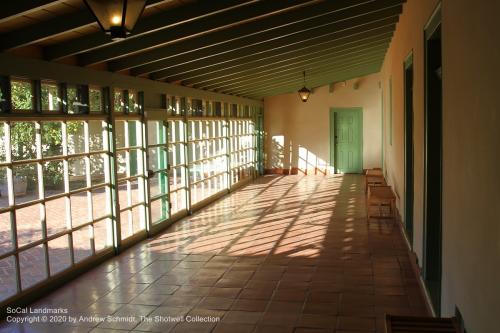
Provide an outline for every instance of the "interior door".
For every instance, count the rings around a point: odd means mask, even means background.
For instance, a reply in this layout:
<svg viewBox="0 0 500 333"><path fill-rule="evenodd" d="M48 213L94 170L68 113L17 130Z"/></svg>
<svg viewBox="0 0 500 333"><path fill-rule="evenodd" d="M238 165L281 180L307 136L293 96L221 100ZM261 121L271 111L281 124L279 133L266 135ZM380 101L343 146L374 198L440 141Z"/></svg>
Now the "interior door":
<svg viewBox="0 0 500 333"><path fill-rule="evenodd" d="M363 169L362 156L362 108L333 108L331 111L331 121L333 118L333 125L330 130L334 129L333 138L334 155L333 157L335 172L340 173L362 173Z"/></svg>

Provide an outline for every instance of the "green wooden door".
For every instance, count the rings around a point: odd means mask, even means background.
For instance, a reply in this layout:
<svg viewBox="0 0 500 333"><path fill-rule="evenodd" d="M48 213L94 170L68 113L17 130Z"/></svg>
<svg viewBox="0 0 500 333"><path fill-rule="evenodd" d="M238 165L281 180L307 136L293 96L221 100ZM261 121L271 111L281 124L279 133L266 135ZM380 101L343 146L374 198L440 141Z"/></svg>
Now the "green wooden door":
<svg viewBox="0 0 500 333"><path fill-rule="evenodd" d="M330 111L330 126L331 140L330 144L331 158L331 163L334 167L336 173L362 173L363 169L362 152L362 108L332 108Z"/></svg>

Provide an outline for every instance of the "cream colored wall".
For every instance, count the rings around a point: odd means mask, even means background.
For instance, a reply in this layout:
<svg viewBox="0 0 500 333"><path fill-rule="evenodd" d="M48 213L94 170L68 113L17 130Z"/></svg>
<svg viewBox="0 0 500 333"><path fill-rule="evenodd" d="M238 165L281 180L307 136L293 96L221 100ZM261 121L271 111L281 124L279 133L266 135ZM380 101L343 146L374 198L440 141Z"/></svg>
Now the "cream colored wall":
<svg viewBox="0 0 500 333"><path fill-rule="evenodd" d="M296 167L303 169L304 163L299 161L299 156L304 156L307 149L309 162L308 169L314 171L315 163L320 170L325 170L330 162L330 107L363 107L363 168L381 167L381 91L379 87L379 74L374 74L368 76L348 81L345 87L340 84L336 84L332 94L328 86L324 86L314 89L308 101L304 104L295 93L274 96L264 99L266 141L265 145L266 157L266 168L278 167L280 161L285 169ZM284 136L284 158L279 158L273 148L273 139L277 136ZM356 82L360 86L356 91L353 86Z"/></svg>
<svg viewBox="0 0 500 333"><path fill-rule="evenodd" d="M421 265L423 253L423 200L424 168L424 52L423 34L424 27L439 2L435 0L409 0L405 5L383 65L381 73L381 80L383 88L384 104L384 152L386 176L388 183L393 186L398 198L397 206L401 216L405 216L404 197L405 193L404 184L404 81L404 63L408 55L413 51L413 59L414 81L413 87L414 135L414 214L413 218L414 226L414 249ZM389 84L392 80L392 145L390 141L390 91Z"/></svg>
<svg viewBox="0 0 500 333"><path fill-rule="evenodd" d="M468 0L444 0L442 6L443 85L443 192L442 303L441 310L443 316L452 316L457 305L463 315L468 332L477 333L498 332L497 318L500 310L500 179L498 171L500 163L500 123L498 93L500 86L498 81L500 50L498 21L497 17L500 10L500 1L473 2ZM392 77L393 87L393 144L389 146L389 132L385 132L385 162L388 180L402 196L398 206L403 216L404 189L403 64L407 55L413 50L414 68L414 136L415 162L414 243L414 249L421 262L422 258L423 227L424 141L424 27L439 1L432 0L409 0L405 6L382 69L385 103L385 126L388 131L388 82Z"/></svg>
<svg viewBox="0 0 500 333"><path fill-rule="evenodd" d="M443 117L444 121L443 136L443 276L442 310L449 315L453 312L454 304L458 305L464 317L470 333L499 332L498 318L500 312L500 113L499 90L500 57L499 26L500 1L447 0L443 4Z"/></svg>

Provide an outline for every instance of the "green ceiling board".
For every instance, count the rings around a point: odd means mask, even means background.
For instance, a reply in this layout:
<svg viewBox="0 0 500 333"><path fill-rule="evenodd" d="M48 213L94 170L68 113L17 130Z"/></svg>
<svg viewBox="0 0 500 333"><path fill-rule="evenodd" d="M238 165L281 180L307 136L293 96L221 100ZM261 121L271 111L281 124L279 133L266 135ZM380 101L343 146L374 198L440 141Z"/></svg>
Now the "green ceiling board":
<svg viewBox="0 0 500 333"><path fill-rule="evenodd" d="M195 22L190 22L165 29L154 31L138 38L127 39L115 45L104 46L98 49L81 54L79 57L80 64L84 66L114 59L122 57L122 56L160 47L161 46L169 46L178 42L189 42L193 39L202 39L211 36L225 36L226 39L236 38L230 34L234 35L240 33L244 35L243 28L250 24L255 27L254 19L258 19L265 15L274 14L266 18L261 19L260 22L267 20L275 20L274 16L283 15L287 15L288 11L293 11L305 4L312 4L317 2L310 0L289 0L285 1L265 0L259 1L250 1L244 8L238 8L201 18ZM236 28L232 25L250 20L251 22L240 25ZM353 1L351 0L341 0L344 1ZM219 31L216 29L223 29Z"/></svg>
<svg viewBox="0 0 500 333"><path fill-rule="evenodd" d="M252 23L254 34L242 37L241 27L234 29L226 29L220 32L197 37L181 42L158 48L112 61L108 63L110 70L116 71L136 67L141 65L166 59L170 59L170 63L186 63L207 57L212 57L218 54L228 53L233 50L244 48L251 48L270 49L287 45L293 42L299 42L330 32L348 29L371 22L393 16L398 16L402 9L401 5L390 7L382 10L371 3L367 5L361 5L349 10L347 14L343 12L337 12L292 25L282 26L258 33L260 24ZM93 59L86 59L84 55L80 55L81 64L93 63ZM228 39L226 34L230 32L239 34L237 39ZM398 0L385 0L395 4ZM351 18L345 18L347 16L356 16Z"/></svg>
<svg viewBox="0 0 500 333"><path fill-rule="evenodd" d="M164 60L141 66L132 69L131 74L138 75L147 73L157 70L150 75L152 79L163 79L174 76L180 76L188 73L194 75L206 73L218 69L223 69L243 65L252 61L264 61L270 58L276 58L281 59L289 54L294 55L302 55L306 54L311 50L316 50L328 47L345 45L369 38L375 38L385 33L392 34L394 30L397 17L391 17L391 18L368 23L339 31L310 32L304 34L298 38L289 38L285 44L275 41L265 45L259 45L249 48L239 49L210 57L202 58L186 63L179 63L168 60ZM176 81L179 79L175 78L169 81Z"/></svg>
<svg viewBox="0 0 500 333"><path fill-rule="evenodd" d="M392 37L392 32L385 33L361 39L351 40L341 44L337 43L324 43L297 50L280 53L269 56L260 56L250 57L203 68L194 69L186 73L181 73L166 77L166 81L183 81L189 84L208 82L212 80L234 75L234 74L265 67L288 63L304 58L321 55L322 54L335 51L341 52L358 48L385 41L389 41Z"/></svg>
<svg viewBox="0 0 500 333"><path fill-rule="evenodd" d="M184 6L177 7L167 11L163 11L159 13L140 19L137 23L131 35L127 38L129 41L162 28L171 27L183 23L196 20L203 16L211 15L234 7L249 2L245 0L219 0L215 2L188 3ZM88 51L113 43L110 37L100 31L76 38L43 48L44 57L48 60L53 60ZM120 43L115 43L115 45L120 45Z"/></svg>
<svg viewBox="0 0 500 333"><path fill-rule="evenodd" d="M374 61L382 61L385 51L370 55L358 57L350 59L346 58L332 61L326 61L316 65L313 64L307 67L303 67L295 68L283 73L272 73L268 75L257 77L241 82L237 82L233 84L225 84L218 87L210 87L206 90L219 90L223 89L226 91L248 87L261 87L270 84L274 84L286 80L292 80L296 78L302 78L302 71L306 70L306 78L314 79L315 75L327 70L340 70L343 68Z"/></svg>
<svg viewBox="0 0 500 333"><path fill-rule="evenodd" d="M205 83L194 84L194 88L207 89L217 89L218 86L228 86L235 83L242 82L253 79L262 79L269 76L273 76L281 74L285 72L292 71L297 72L297 69L310 67L326 63L331 63L345 59L357 59L375 54L383 56L385 53L389 44L388 42L384 42L384 43L348 52L338 52L330 53L317 57L304 58L296 61L292 61L284 64L276 65L276 64L242 72L236 73L230 76L216 80L215 79Z"/></svg>
<svg viewBox="0 0 500 333"><path fill-rule="evenodd" d="M333 73L324 76L314 81L310 86L319 87L327 85L333 82L344 81L361 77L379 72L380 66L371 65L371 67L359 68L358 70L345 72ZM284 85L279 88L264 90L255 90L252 92L247 92L245 96L255 99L260 99L266 96L272 96L287 93L295 93L302 85ZM312 96L314 96L314 88L313 92Z"/></svg>
<svg viewBox="0 0 500 333"><path fill-rule="evenodd" d="M0 35L0 50L2 51L26 45L71 31L83 27L94 24L96 22L95 17L88 9L84 8L84 9L69 13L46 20L12 31L7 32ZM151 6L168 0L148 0L147 6ZM14 0L2 0L2 2L14 2Z"/></svg>
<svg viewBox="0 0 500 333"><path fill-rule="evenodd" d="M315 69L309 71L310 75L306 73L306 85L310 86L311 83L316 79L322 76L341 71L349 72L362 67L368 67L372 68L374 66L379 69L383 61L379 59L376 58L372 59L368 59L364 61L360 61L353 63L344 63L343 66L336 67ZM294 75L283 76L278 78L271 82L261 83L263 84L243 87L235 89L218 89L217 92L222 92L239 93L251 90L261 89L262 90L272 88L279 88L284 85L303 86L303 80L302 73L299 69Z"/></svg>

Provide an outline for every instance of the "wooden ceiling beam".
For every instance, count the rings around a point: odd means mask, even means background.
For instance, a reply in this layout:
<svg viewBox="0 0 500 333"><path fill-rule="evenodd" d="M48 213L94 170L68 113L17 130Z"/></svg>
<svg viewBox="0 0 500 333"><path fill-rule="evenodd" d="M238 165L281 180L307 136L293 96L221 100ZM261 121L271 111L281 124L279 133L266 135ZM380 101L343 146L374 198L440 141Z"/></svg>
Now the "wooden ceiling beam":
<svg viewBox="0 0 500 333"><path fill-rule="evenodd" d="M307 36L314 37L321 29L325 33L336 29L337 24L347 28L351 27L346 21L354 22L363 20L375 16L379 19L393 15L398 15L401 11L401 0L386 0L363 2L348 0L335 0L327 3L331 10L325 12L325 8L317 5L295 11L283 13L254 22L248 23L233 29L227 29L166 46L153 49L145 52L123 57L109 62L108 66L111 71L119 71L147 64L152 64L149 73L153 68L162 69L154 66L153 64L182 64L230 52L239 49L275 41L279 43L287 37L302 35L298 37L303 41L307 40ZM82 64L93 63L96 59L85 59L82 54Z"/></svg>

